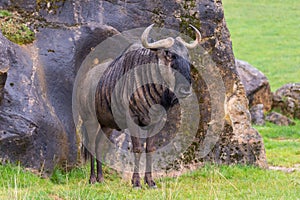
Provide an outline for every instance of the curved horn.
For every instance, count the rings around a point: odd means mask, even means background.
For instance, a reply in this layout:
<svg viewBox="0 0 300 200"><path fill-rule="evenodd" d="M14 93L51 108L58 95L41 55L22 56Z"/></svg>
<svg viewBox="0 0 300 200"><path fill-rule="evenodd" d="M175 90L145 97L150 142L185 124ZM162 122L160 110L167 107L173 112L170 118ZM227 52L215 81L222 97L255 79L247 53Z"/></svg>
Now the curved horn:
<svg viewBox="0 0 300 200"><path fill-rule="evenodd" d="M141 37L141 39L143 47L150 49L165 48L170 48L174 43L174 39L170 37L152 43L148 43L148 36L150 31L154 25L153 23L152 25L148 26L144 31Z"/></svg>
<svg viewBox="0 0 300 200"><path fill-rule="evenodd" d="M200 42L201 40L201 36L200 31L196 28L194 26L190 25L195 31L196 33L196 40L191 43L188 43L184 41L181 37L177 37L176 40L177 40L183 44L185 46L190 49L192 49L196 47Z"/></svg>

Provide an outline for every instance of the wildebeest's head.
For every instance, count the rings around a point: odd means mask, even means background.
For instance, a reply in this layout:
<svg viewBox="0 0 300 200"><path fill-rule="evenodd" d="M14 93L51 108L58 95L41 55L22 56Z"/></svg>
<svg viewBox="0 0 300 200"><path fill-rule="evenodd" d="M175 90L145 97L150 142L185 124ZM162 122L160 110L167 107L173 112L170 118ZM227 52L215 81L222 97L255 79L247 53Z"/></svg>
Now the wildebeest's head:
<svg viewBox="0 0 300 200"><path fill-rule="evenodd" d="M152 43L148 42L148 35L154 24L153 24L146 28L141 37L143 47L149 49L156 51L159 58L160 66L164 66L168 69L165 70L165 80L173 91L177 94L177 97L182 98L190 95L192 91L191 90L191 82L190 67L191 63L190 62L188 49L192 49L196 47L199 43L201 39L201 35L199 31L195 27L191 25L191 27L195 30L196 34L196 39L192 43L188 43L184 41L181 37L176 37L175 39L171 37L157 41Z"/></svg>

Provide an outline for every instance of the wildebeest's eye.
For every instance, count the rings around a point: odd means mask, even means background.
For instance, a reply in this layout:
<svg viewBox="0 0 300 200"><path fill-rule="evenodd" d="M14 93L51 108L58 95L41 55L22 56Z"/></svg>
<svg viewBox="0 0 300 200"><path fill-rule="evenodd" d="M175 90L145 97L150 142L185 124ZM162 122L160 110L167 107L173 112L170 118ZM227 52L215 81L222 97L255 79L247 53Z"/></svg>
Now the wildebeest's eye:
<svg viewBox="0 0 300 200"><path fill-rule="evenodd" d="M178 55L176 54L172 54L172 59L177 59L178 57Z"/></svg>

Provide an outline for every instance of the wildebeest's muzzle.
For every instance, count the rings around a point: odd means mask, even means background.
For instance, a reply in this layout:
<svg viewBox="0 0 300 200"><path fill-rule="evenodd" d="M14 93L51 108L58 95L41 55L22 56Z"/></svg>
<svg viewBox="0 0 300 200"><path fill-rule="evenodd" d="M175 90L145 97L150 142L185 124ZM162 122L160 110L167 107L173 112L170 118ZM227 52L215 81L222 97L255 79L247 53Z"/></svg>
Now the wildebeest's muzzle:
<svg viewBox="0 0 300 200"><path fill-rule="evenodd" d="M183 98L187 97L192 94L191 80L190 69L190 62L186 59L180 56L177 56L177 58L173 60L171 65L174 70L176 70L175 77L176 82L175 84L175 88L174 88L176 96L179 98Z"/></svg>

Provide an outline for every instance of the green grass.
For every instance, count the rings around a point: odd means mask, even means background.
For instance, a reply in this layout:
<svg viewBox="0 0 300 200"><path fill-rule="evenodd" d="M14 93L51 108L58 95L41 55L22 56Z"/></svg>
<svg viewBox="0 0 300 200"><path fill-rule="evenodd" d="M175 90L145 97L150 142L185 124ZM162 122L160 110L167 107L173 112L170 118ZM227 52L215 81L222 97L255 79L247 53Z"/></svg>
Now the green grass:
<svg viewBox="0 0 300 200"><path fill-rule="evenodd" d="M140 190L132 189L130 183L119 178L114 175L106 176L106 181L101 184L89 185L87 182L88 168L82 168L76 169L66 173L56 170L60 177L60 182L52 179L41 179L37 176L23 171L21 167L5 166L7 167L0 166L0 174L2 178L0 182L0 199L297 199L300 195L300 172L288 173L277 171L269 171L253 167L237 166L213 166L207 165L193 172L188 173L176 178L165 178L156 180L159 188L155 190L149 189L145 186ZM105 172L110 172L106 167Z"/></svg>
<svg viewBox="0 0 300 200"><path fill-rule="evenodd" d="M290 0L246 0L242 1L238 0L223 0L226 21L231 34L231 38L233 43L233 49L236 58L247 61L260 70L267 76L270 81L272 91L274 91L283 85L290 82L300 82L300 39L299 35L300 29L300 1Z"/></svg>
<svg viewBox="0 0 300 200"><path fill-rule="evenodd" d="M144 184L141 190L132 189L130 181L122 180L117 173L104 166L105 182L101 184L88 185L89 167L85 166L65 172L57 168L49 179L43 179L38 176L26 171L22 167L9 165L5 166L0 166L0 199L54 199L58 200L63 199L299 199L300 193L300 171L289 173L280 171L266 170L250 166L219 166L207 165L195 171L187 173L177 178L167 178L155 179L159 188L155 190L149 189ZM256 126L264 138L265 146L269 164L275 166L294 167L300 163L300 120L296 120L296 126L286 127L281 127L269 123L265 126Z"/></svg>
<svg viewBox="0 0 300 200"><path fill-rule="evenodd" d="M266 124L266 126L258 126L256 127L260 134L263 136L269 165L288 167L292 167L296 165L296 164L300 164L300 121L296 120L296 126L279 126L269 123Z"/></svg>

